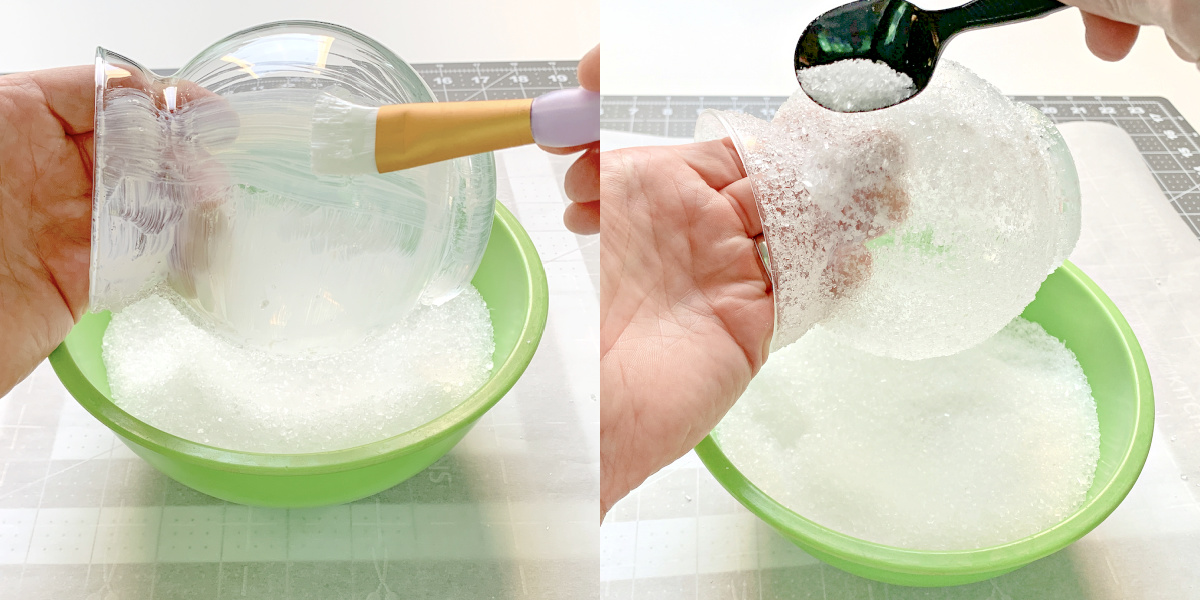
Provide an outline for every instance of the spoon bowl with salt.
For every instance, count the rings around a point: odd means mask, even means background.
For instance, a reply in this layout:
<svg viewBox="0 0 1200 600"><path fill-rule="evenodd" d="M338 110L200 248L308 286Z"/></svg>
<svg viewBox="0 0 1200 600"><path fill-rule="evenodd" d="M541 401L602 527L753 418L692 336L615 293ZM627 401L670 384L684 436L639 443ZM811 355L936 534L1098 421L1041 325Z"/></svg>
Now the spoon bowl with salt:
<svg viewBox="0 0 1200 600"><path fill-rule="evenodd" d="M924 10L905 0L858 0L826 12L808 25L798 42L794 58L797 77L802 88L818 104L838 112L861 112L892 106L913 97L928 85L941 52L950 38L962 31L1011 23L1037 18L1067 7L1056 0L977 0L955 8L933 11Z"/></svg>

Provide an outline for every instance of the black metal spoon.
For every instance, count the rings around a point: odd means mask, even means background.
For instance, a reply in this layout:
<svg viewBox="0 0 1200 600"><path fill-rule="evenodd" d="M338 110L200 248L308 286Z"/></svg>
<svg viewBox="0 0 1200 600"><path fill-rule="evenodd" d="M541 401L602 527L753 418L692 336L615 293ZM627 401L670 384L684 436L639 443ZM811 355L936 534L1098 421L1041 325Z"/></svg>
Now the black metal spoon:
<svg viewBox="0 0 1200 600"><path fill-rule="evenodd" d="M809 24L800 38L794 54L798 80L801 70L848 59L866 59L885 63L895 71L908 75L915 85L914 96L927 86L940 53L950 38L961 31L1033 19L1064 8L1064 4L1054 0L978 0L959 7L935 11L926 11L904 0L859 0L828 11Z"/></svg>

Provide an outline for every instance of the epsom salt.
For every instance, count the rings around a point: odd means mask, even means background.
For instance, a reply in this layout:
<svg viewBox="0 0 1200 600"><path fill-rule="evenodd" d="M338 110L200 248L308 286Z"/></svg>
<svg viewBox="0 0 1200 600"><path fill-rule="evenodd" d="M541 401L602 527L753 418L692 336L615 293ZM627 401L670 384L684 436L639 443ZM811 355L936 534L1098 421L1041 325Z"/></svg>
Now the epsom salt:
<svg viewBox="0 0 1200 600"><path fill-rule="evenodd" d="M478 292L471 288L443 305L418 307L399 323L349 350L332 356L313 358L274 355L234 345L194 325L172 303L160 296L149 296L114 315L103 339L103 355L114 402L135 417L179 437L227 449L273 453L299 453L329 451L357 446L400 434L428 422L462 402L489 378L495 341L487 306Z"/></svg>
<svg viewBox="0 0 1200 600"><path fill-rule="evenodd" d="M864 59L847 59L828 64L797 70L798 79L804 91L817 103L829 109L844 112L869 111L894 105L911 97L917 91L913 81L908 75L892 70L886 63Z"/></svg>
<svg viewBox="0 0 1200 600"><path fill-rule="evenodd" d="M912 362L872 356L845 345L819 326L798 342L774 354L714 433L721 447L740 471L770 496L801 515L837 531L879 543L921 550L963 550L1003 544L1036 533L1068 517L1083 504L1093 479L1099 455L1099 431L1096 409L1088 382L1072 352L1036 324L1018 318L978 347L947 357Z"/></svg>

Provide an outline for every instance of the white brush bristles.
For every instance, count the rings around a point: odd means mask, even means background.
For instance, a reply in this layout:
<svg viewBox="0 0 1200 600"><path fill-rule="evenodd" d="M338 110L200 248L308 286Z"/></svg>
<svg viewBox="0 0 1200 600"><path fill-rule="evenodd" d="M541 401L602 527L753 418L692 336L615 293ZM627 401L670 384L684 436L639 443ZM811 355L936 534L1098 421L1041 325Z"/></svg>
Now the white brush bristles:
<svg viewBox="0 0 1200 600"><path fill-rule="evenodd" d="M314 108L311 151L313 171L319 174L334 175L378 174L375 156L375 143L377 108L359 106L324 94Z"/></svg>

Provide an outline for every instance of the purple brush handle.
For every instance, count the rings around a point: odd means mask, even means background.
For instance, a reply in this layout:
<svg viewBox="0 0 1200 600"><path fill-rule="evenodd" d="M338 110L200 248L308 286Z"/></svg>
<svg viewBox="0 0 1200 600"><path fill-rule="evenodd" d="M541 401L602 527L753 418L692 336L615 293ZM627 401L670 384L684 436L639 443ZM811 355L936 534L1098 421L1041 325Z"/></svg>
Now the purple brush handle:
<svg viewBox="0 0 1200 600"><path fill-rule="evenodd" d="M540 145L559 148L578 146L599 141L599 93L579 88L550 92L534 99L530 113L531 127L534 140Z"/></svg>

